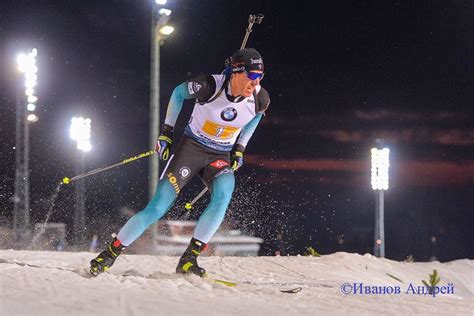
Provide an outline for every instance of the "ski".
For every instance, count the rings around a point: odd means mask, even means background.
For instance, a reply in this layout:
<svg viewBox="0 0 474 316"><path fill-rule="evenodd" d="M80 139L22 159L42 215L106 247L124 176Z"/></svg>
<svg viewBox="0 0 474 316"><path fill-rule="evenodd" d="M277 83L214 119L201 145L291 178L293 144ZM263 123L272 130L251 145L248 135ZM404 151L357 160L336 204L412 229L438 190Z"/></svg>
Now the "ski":
<svg viewBox="0 0 474 316"><path fill-rule="evenodd" d="M285 290L281 290L279 291L283 293L294 294L300 292L302 289L302 287L296 287L296 288Z"/></svg>
<svg viewBox="0 0 474 316"><path fill-rule="evenodd" d="M215 283L221 284L231 287L237 286L237 283L232 282L218 279L215 279L209 278Z"/></svg>
<svg viewBox="0 0 474 316"><path fill-rule="evenodd" d="M221 284L222 284L229 287L234 287L238 285L236 282L233 282L225 280L220 279L216 279L205 274L204 278L214 283ZM100 272L97 266L91 268L85 276L87 276L90 278L97 277ZM297 287L295 288L283 290L278 290L282 293L290 294L294 294L300 292L302 289L302 287Z"/></svg>
<svg viewBox="0 0 474 316"><path fill-rule="evenodd" d="M203 275L203 278L205 278L215 283L222 284L231 287L237 286L237 283L224 280L220 279L216 279L210 276L207 273Z"/></svg>

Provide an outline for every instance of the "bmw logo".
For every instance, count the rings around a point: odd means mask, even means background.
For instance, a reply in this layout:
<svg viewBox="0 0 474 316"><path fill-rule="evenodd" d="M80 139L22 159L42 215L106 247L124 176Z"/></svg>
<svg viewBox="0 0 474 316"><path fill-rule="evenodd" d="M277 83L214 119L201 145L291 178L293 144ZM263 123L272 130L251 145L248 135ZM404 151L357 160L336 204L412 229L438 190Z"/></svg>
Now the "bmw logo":
<svg viewBox="0 0 474 316"><path fill-rule="evenodd" d="M237 116L237 112L235 108L229 107L227 108L225 108L221 113L221 118L225 121L230 122L228 121L233 121Z"/></svg>

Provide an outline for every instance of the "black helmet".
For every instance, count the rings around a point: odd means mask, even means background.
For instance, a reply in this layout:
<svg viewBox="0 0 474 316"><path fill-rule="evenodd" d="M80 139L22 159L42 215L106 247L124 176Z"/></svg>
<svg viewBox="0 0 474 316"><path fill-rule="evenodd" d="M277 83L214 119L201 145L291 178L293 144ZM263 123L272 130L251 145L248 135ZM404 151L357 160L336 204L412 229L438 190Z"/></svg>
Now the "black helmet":
<svg viewBox="0 0 474 316"><path fill-rule="evenodd" d="M226 69L230 73L256 70L260 71L264 71L264 66L263 59L260 53L256 49L250 48L243 48L245 49L240 49L235 52L226 62Z"/></svg>

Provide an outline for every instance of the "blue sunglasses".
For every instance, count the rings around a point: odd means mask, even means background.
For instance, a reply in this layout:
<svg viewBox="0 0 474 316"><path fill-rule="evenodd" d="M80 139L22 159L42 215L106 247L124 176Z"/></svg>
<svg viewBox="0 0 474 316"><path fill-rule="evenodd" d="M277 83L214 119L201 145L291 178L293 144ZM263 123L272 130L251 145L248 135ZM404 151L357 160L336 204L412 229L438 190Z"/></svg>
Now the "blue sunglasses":
<svg viewBox="0 0 474 316"><path fill-rule="evenodd" d="M245 71L247 75L248 79L253 80L251 81L259 79L262 80L264 76L264 73L249 72Z"/></svg>

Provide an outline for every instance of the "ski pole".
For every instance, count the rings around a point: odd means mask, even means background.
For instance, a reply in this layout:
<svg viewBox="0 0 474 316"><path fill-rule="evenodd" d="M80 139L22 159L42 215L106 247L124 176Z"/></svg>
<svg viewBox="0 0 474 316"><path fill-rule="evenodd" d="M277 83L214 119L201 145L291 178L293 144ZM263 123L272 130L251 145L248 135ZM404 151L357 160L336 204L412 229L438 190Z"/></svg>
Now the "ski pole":
<svg viewBox="0 0 474 316"><path fill-rule="evenodd" d="M245 35L240 49L246 48L245 47L249 36L252 31L253 24L261 24L264 17L264 14L252 15L253 14L249 15L248 23L249 23L247 28L246 29L246 33Z"/></svg>
<svg viewBox="0 0 474 316"><path fill-rule="evenodd" d="M192 208L195 203L208 191L208 187L206 185L205 187L192 201L185 204L185 209L189 211L186 212L189 213L189 212Z"/></svg>
<svg viewBox="0 0 474 316"><path fill-rule="evenodd" d="M191 210L193 205L208 191L208 187L207 186L190 202L185 204L185 209L189 210L187 211Z"/></svg>
<svg viewBox="0 0 474 316"><path fill-rule="evenodd" d="M66 177L62 180L61 184L69 184L69 183L89 176L108 170L128 163L146 157L150 156L156 153L156 151L155 150L151 150L146 152L126 159L122 161L106 167L94 169L83 174L78 175L71 178Z"/></svg>

